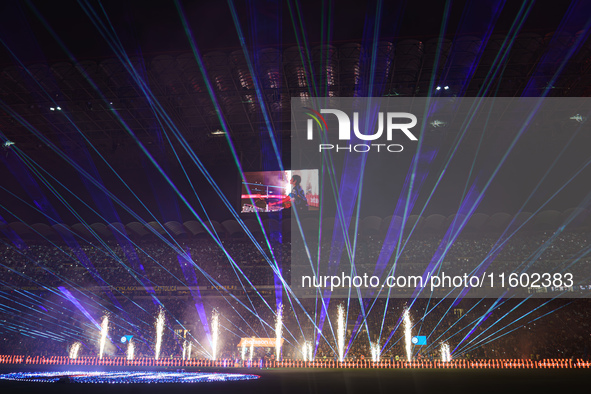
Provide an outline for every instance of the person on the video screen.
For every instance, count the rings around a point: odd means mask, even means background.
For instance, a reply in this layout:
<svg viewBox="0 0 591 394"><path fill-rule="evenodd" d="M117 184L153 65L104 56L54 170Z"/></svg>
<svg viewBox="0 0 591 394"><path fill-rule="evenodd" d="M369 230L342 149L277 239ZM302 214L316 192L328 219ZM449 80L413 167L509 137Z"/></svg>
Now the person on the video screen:
<svg viewBox="0 0 591 394"><path fill-rule="evenodd" d="M289 196L291 200L291 207L299 211L303 211L307 210L308 204L306 196L303 189L300 184L301 184L301 177L298 175L293 175L290 181L292 188L291 192Z"/></svg>

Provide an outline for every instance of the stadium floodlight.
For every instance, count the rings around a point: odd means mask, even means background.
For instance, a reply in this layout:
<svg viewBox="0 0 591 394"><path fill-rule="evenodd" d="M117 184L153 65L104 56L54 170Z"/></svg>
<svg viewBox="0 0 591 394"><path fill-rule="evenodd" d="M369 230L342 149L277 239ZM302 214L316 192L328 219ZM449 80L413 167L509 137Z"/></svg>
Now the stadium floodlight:
<svg viewBox="0 0 591 394"><path fill-rule="evenodd" d="M218 129L210 133L211 136L222 136L226 134L224 131Z"/></svg>
<svg viewBox="0 0 591 394"><path fill-rule="evenodd" d="M434 128L442 128L447 126L447 122L446 121L438 120L437 119L432 121L429 124Z"/></svg>

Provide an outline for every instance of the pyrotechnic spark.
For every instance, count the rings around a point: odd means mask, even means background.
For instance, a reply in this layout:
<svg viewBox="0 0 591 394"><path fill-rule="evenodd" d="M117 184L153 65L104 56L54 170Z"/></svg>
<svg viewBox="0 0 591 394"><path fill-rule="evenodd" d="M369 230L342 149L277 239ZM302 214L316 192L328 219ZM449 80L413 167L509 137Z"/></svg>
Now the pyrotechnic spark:
<svg viewBox="0 0 591 394"><path fill-rule="evenodd" d="M212 314L212 360L216 360L218 355L219 341L219 315L218 313L215 309Z"/></svg>
<svg viewBox="0 0 591 394"><path fill-rule="evenodd" d="M311 342L307 341L306 341L303 346L302 352L304 361L313 361L313 348Z"/></svg>
<svg viewBox="0 0 591 394"><path fill-rule="evenodd" d="M158 316L156 320L156 336L155 359L159 359L162 341L162 335L163 335L165 319L164 311L161 307L159 310Z"/></svg>
<svg viewBox="0 0 591 394"><path fill-rule="evenodd" d="M405 309L403 317L404 322L405 344L407 359L410 362L412 358L412 323L410 318L410 314L408 309Z"/></svg>
<svg viewBox="0 0 591 394"><path fill-rule="evenodd" d="M129 340L127 347L127 353L126 351L127 360L133 360L134 358L135 346L133 341L131 340Z"/></svg>
<svg viewBox="0 0 591 394"><path fill-rule="evenodd" d="M339 362L344 362L345 338L345 314L344 305L340 304L337 311L337 342Z"/></svg>
<svg viewBox="0 0 591 394"><path fill-rule="evenodd" d="M281 346L282 332L283 324L282 320L283 306L282 304L279 304L277 309L276 320L275 330L276 334L276 342L275 346L276 358L279 362L281 355Z"/></svg>
<svg viewBox="0 0 591 394"><path fill-rule="evenodd" d="M187 360L190 359L191 349L191 342L185 340L183 343L182 354L182 358L183 360Z"/></svg>
<svg viewBox="0 0 591 394"><path fill-rule="evenodd" d="M441 344L441 361L444 362L449 362L451 361L450 348L449 344L445 342Z"/></svg>
<svg viewBox="0 0 591 394"><path fill-rule="evenodd" d="M241 357L243 361L245 360L246 356L246 347L244 344L241 349Z"/></svg>
<svg viewBox="0 0 591 394"><path fill-rule="evenodd" d="M370 345L372 361L375 362L379 362L380 360L380 346L379 341L374 342L376 343L371 343Z"/></svg>
<svg viewBox="0 0 591 394"><path fill-rule="evenodd" d="M69 358L72 359L76 359L78 358L78 354L81 347L81 343L80 342L76 342L72 344L69 351Z"/></svg>
<svg viewBox="0 0 591 394"><path fill-rule="evenodd" d="M254 350L254 337L251 341L250 352L249 357L249 361L252 361Z"/></svg>
<svg viewBox="0 0 591 394"><path fill-rule="evenodd" d="M106 343L108 332L109 319L107 315L106 314L103 318L101 325L101 335L100 342L99 355L99 359L102 359L103 356Z"/></svg>

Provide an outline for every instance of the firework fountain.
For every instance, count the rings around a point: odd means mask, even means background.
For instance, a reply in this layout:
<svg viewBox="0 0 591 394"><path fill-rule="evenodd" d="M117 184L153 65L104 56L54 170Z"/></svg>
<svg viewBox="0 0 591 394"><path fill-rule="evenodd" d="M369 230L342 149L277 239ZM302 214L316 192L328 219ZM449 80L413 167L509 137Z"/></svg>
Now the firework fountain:
<svg viewBox="0 0 591 394"><path fill-rule="evenodd" d="M370 345L372 362L379 362L380 360L380 346L379 341L374 342L376 343L371 343Z"/></svg>
<svg viewBox="0 0 591 394"><path fill-rule="evenodd" d="M244 344L241 349L241 357L243 361L245 360L246 356L246 347Z"/></svg>
<svg viewBox="0 0 591 394"><path fill-rule="evenodd" d="M403 317L404 325L404 332L405 346L407 357L407 361L411 362L412 356L412 322L410 318L410 314L408 309L405 309Z"/></svg>
<svg viewBox="0 0 591 394"><path fill-rule="evenodd" d="M191 356L192 343L188 341L185 340L183 343L182 355L182 359L185 360L189 360Z"/></svg>
<svg viewBox="0 0 591 394"><path fill-rule="evenodd" d="M78 357L79 351L81 347L81 343L80 342L76 342L72 344L69 350L69 358L72 359L77 359Z"/></svg>
<svg viewBox="0 0 591 394"><path fill-rule="evenodd" d="M127 360L132 360L134 359L135 347L134 342L131 340L129 340L127 345L127 349L126 354Z"/></svg>
<svg viewBox="0 0 591 394"><path fill-rule="evenodd" d="M345 314L344 305L340 304L337 310L337 337L338 357L340 362L344 362L345 340Z"/></svg>
<svg viewBox="0 0 591 394"><path fill-rule="evenodd" d="M444 362L450 362L451 360L450 347L448 343L445 342L441 344L441 350L440 348L441 356L441 361Z"/></svg>
<svg viewBox="0 0 591 394"><path fill-rule="evenodd" d="M312 343L308 341L307 341L305 342L304 342L302 350L303 356L304 361L313 361L313 350Z"/></svg>
<svg viewBox="0 0 591 394"><path fill-rule="evenodd" d="M249 357L249 361L252 361L253 357L254 349L254 337L251 341L250 352Z"/></svg>
<svg viewBox="0 0 591 394"><path fill-rule="evenodd" d="M162 337L164 329L165 319L164 310L160 308L156 322L156 338L155 355L155 359L158 360L160 355L161 348L162 342Z"/></svg>
<svg viewBox="0 0 591 394"><path fill-rule="evenodd" d="M211 332L212 330L212 359L215 360L217 359L219 346L219 314L215 309L212 314L212 327Z"/></svg>
<svg viewBox="0 0 591 394"><path fill-rule="evenodd" d="M103 318L101 325L100 337L99 348L99 359L102 359L103 357L104 352L108 334L109 317L106 314Z"/></svg>
<svg viewBox="0 0 591 394"><path fill-rule="evenodd" d="M275 348L276 356L276 360L279 361L281 357L281 346L282 332L283 324L282 320L283 308L282 304L279 304L277 309L275 329L276 335L276 341Z"/></svg>

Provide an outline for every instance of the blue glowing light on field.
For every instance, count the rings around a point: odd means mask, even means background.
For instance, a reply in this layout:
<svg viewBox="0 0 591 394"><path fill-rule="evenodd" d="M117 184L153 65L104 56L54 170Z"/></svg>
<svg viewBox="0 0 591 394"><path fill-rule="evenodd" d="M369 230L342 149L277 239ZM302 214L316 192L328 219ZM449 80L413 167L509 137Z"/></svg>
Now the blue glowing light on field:
<svg viewBox="0 0 591 394"><path fill-rule="evenodd" d="M194 383L235 381L260 379L259 375L220 373L184 372L144 371L108 372L54 371L52 372L19 372L0 375L0 380L7 380L31 382L51 382L66 381L72 383L118 384L141 383L153 384L158 383Z"/></svg>

